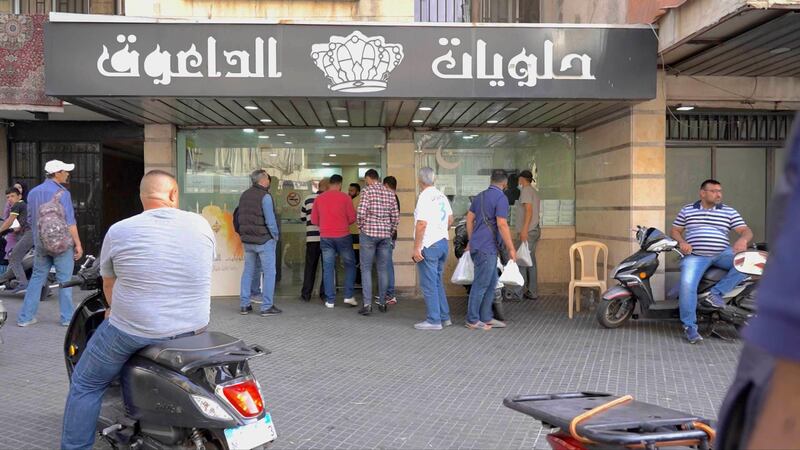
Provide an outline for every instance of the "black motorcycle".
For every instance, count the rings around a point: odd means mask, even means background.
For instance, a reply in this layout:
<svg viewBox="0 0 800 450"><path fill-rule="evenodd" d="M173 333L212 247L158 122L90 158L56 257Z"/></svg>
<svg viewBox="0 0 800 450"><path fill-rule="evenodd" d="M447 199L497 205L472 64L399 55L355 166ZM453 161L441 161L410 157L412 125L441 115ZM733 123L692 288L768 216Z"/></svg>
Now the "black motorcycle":
<svg viewBox="0 0 800 450"><path fill-rule="evenodd" d="M169 340L142 349L125 364L118 380L111 385L104 395L96 430L113 448L150 449L249 449L265 445L277 438L271 416L265 409L260 385L248 365L249 359L269 353L257 345L248 346L240 339L217 332L207 332L196 335ZM82 290L95 291L81 303L75 312L67 331L64 344L66 368L70 378L90 338L104 319L108 305L104 297L98 264L93 264L94 258L89 257L75 278L59 287L80 286Z"/></svg>
<svg viewBox="0 0 800 450"><path fill-rule="evenodd" d="M631 318L672 319L679 317L679 300L655 301L650 282L659 265L659 254L671 251L683 256L678 249L678 242L670 238L658 229L637 226L636 237L640 250L624 260L615 268L612 277L620 283L604 292L596 311L597 318L600 324L607 328L616 328L621 326ZM734 264L738 270L751 276L742 281L731 291L722 295L727 305L722 309L713 308L708 299L711 288L727 274L726 270L712 267L704 274L698 287L698 299L697 314L701 334L708 335L713 333L721 336L718 326L722 324L733 324L738 330L756 315L755 293L757 286L756 280L763 270L763 266L766 261L767 252L762 250L749 250L736 255ZM741 269L746 259L748 270ZM639 307L639 314L634 314L637 303ZM762 248L766 248L765 244L758 244ZM752 262L753 258L760 261Z"/></svg>

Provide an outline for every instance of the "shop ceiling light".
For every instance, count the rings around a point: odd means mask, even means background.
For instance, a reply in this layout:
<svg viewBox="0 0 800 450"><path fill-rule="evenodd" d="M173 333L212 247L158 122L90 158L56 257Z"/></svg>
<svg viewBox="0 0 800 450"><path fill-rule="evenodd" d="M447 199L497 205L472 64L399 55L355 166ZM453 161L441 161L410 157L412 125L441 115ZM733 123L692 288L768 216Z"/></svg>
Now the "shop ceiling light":
<svg viewBox="0 0 800 450"><path fill-rule="evenodd" d="M331 109L337 111L342 111L346 110L346 107L338 106L332 106Z"/></svg>
<svg viewBox="0 0 800 450"><path fill-rule="evenodd" d="M330 163L326 162L323 162L322 165L325 166L330 166Z"/></svg>
<svg viewBox="0 0 800 450"><path fill-rule="evenodd" d="M338 118L337 123L342 123L344 124L348 123L348 120L344 119L339 119Z"/></svg>
<svg viewBox="0 0 800 450"><path fill-rule="evenodd" d="M323 137L326 139L335 139L335 136L333 135L327 135Z"/></svg>
<svg viewBox="0 0 800 450"><path fill-rule="evenodd" d="M328 157L335 157L338 155L334 153L332 153L328 155L330 156Z"/></svg>
<svg viewBox="0 0 800 450"><path fill-rule="evenodd" d="M259 120L263 123L270 123L273 121L270 119L264 118L266 119L261 119Z"/></svg>
<svg viewBox="0 0 800 450"><path fill-rule="evenodd" d="M290 141L285 141L284 144L290 145L293 143Z"/></svg>
<svg viewBox="0 0 800 450"><path fill-rule="evenodd" d="M421 119L415 119L411 121L414 123L421 123L425 122Z"/></svg>
<svg viewBox="0 0 800 450"><path fill-rule="evenodd" d="M276 157L279 156L275 153L271 153L270 156L272 157Z"/></svg>
<svg viewBox="0 0 800 450"><path fill-rule="evenodd" d="M433 109L430 107L423 107L425 106L417 108L421 111L430 111Z"/></svg>
<svg viewBox="0 0 800 450"><path fill-rule="evenodd" d="M777 55L778 54L782 54L790 51L793 49L786 47L778 47L780 48L776 48L769 51L769 53Z"/></svg>
<svg viewBox="0 0 800 450"><path fill-rule="evenodd" d="M514 107L506 107L502 109L505 111L516 111L520 108Z"/></svg>
<svg viewBox="0 0 800 450"><path fill-rule="evenodd" d="M259 139L269 139L269 136L267 135L259 135Z"/></svg>
<svg viewBox="0 0 800 450"><path fill-rule="evenodd" d="M520 130L519 132L520 134L524 134L528 132L525 130Z"/></svg>
<svg viewBox="0 0 800 450"><path fill-rule="evenodd" d="M365 166L368 164L365 162L359 162L358 165L361 166Z"/></svg>
<svg viewBox="0 0 800 450"><path fill-rule="evenodd" d="M681 111L690 111L692 110L696 108L694 106L686 105L678 105L676 109L676 110Z"/></svg>
<svg viewBox="0 0 800 450"><path fill-rule="evenodd" d="M246 133L254 133L255 131L254 129L250 128L244 128L242 131Z"/></svg>
<svg viewBox="0 0 800 450"><path fill-rule="evenodd" d="M243 107L248 110L256 110L259 108L256 106L250 105L246 105L248 106Z"/></svg>
<svg viewBox="0 0 800 450"><path fill-rule="evenodd" d="M277 136L282 137L286 136L286 134L284 133L277 133Z"/></svg>
<svg viewBox="0 0 800 450"><path fill-rule="evenodd" d="M318 128L320 129L315 129L315 132L318 133L325 133L327 130L323 128Z"/></svg>
<svg viewBox="0 0 800 450"><path fill-rule="evenodd" d="M461 130L455 130L454 133L463 133L463 131Z"/></svg>
<svg viewBox="0 0 800 450"><path fill-rule="evenodd" d="M472 139L475 137L471 135L465 135L464 134L463 139Z"/></svg>
<svg viewBox="0 0 800 450"><path fill-rule="evenodd" d="M487 123L490 124L496 124L500 121L496 120L487 120Z"/></svg>
<svg viewBox="0 0 800 450"><path fill-rule="evenodd" d="M350 135L348 134L342 134L341 137L350 137Z"/></svg>

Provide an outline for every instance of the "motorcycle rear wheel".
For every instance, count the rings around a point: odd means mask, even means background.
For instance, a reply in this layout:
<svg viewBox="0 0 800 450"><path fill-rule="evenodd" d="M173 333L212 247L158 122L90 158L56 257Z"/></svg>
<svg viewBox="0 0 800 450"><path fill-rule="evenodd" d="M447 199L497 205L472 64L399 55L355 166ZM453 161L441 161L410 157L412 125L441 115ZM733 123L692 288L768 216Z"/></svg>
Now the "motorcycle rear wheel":
<svg viewBox="0 0 800 450"><path fill-rule="evenodd" d="M621 297L610 300L601 300L598 305L596 311L596 316L600 324L606 328L617 328L621 326L631 318L634 310L634 300L630 297Z"/></svg>

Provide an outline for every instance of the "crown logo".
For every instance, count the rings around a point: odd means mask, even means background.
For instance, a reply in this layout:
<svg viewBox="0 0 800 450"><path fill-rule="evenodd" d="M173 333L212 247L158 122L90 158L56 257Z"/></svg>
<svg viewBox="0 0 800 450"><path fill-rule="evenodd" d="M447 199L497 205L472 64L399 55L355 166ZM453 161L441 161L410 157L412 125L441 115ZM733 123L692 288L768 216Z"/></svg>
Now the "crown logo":
<svg viewBox="0 0 800 450"><path fill-rule="evenodd" d="M383 36L368 37L357 30L345 37L339 36L331 36L328 43L313 44L311 55L317 66L325 75L328 80L328 88L333 91L359 93L380 91L386 89L389 75L400 63L404 57L402 44L387 44Z"/></svg>

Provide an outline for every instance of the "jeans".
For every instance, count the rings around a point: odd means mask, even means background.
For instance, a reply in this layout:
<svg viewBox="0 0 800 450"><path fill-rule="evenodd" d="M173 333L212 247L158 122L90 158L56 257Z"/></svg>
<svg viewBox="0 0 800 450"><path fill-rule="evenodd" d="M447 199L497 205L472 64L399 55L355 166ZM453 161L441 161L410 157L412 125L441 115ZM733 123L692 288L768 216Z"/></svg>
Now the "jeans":
<svg viewBox="0 0 800 450"><path fill-rule="evenodd" d="M89 341L86 348L74 370L64 412L61 450L84 449L91 449L95 440L96 424L101 408L102 398L108 386L121 372L122 368L131 356L143 348L163 340L133 336L119 330L104 320Z"/></svg>
<svg viewBox="0 0 800 450"><path fill-rule="evenodd" d="M27 285L28 281L22 262L25 256L33 246L33 232L28 229L19 240L9 255L9 268L13 273L20 286L24 286Z"/></svg>
<svg viewBox="0 0 800 450"><path fill-rule="evenodd" d="M55 265L57 282L62 283L70 280L73 274L74 264L74 247L56 256L45 255L44 250L36 249L32 276L25 295L23 305L18 316L18 323L28 322L35 318L38 309L43 287L46 282L51 267ZM72 301L72 288L59 289L59 297L60 319L61 323L67 323L71 320L74 308Z"/></svg>
<svg viewBox="0 0 800 450"><path fill-rule="evenodd" d="M728 274L712 287L711 292L721 296L733 289L739 283L748 276L735 270L733 266L733 250L729 248L714 257L691 255L685 256L681 262L681 272L679 302L680 317L684 327L696 327L697 289L704 273L712 266L728 270Z"/></svg>
<svg viewBox="0 0 800 450"><path fill-rule="evenodd" d="M378 287L377 296L380 303L384 303L387 289L388 279L387 266L390 260L391 250L391 237L384 238L372 237L363 233L360 236L360 262L361 272L363 305L370 305L372 301L372 270L373 262L376 262L378 278Z"/></svg>
<svg viewBox="0 0 800 450"><path fill-rule="evenodd" d="M261 311L265 311L273 306L273 300L275 285L276 273L275 269L276 263L275 253L276 249L276 239L271 239L263 244L244 244L245 254L244 267L241 280L240 289L240 307L246 307L250 305L250 300L253 284L253 277L257 278L259 274L263 274L262 299ZM257 262L261 263L261 270L256 269Z"/></svg>
<svg viewBox="0 0 800 450"><path fill-rule="evenodd" d="M254 297L258 298L262 296L261 286L263 278L263 271L261 268L261 263L259 258L256 258L255 261L256 265L255 274L262 274L259 276L253 276L252 280L251 289L251 298Z"/></svg>
<svg viewBox="0 0 800 450"><path fill-rule="evenodd" d="M474 265L474 279L470 289L467 311L467 323L474 324L478 322L488 323L493 319L492 310L492 303L494 299L495 288L499 277L497 269L497 254L471 250L470 252Z"/></svg>
<svg viewBox="0 0 800 450"><path fill-rule="evenodd" d="M440 324L445 321L450 319L450 312L442 279L449 248L447 239L442 239L426 248L423 248L421 253L424 258L421 262L417 263L420 281L420 287L423 293L426 306L427 316L427 322L434 324Z"/></svg>
<svg viewBox="0 0 800 450"><path fill-rule="evenodd" d="M351 235L347 235L339 238L321 238L320 246L321 246L323 265L323 277L325 294L325 298L328 303L333 303L335 299L335 281L336 259L337 254L341 257L345 270L344 298L352 298L354 294L354 286L356 275L356 262Z"/></svg>
<svg viewBox="0 0 800 450"><path fill-rule="evenodd" d="M321 256L321 246L320 242L306 242L305 262L303 283L301 293L301 297L306 300L310 300L315 282L317 270ZM323 295L324 289L324 275L320 285L320 295Z"/></svg>
<svg viewBox="0 0 800 450"><path fill-rule="evenodd" d="M525 280L525 284L519 288L519 293L524 294L524 287L527 286L527 291L536 296L538 292L537 274L536 247L541 234L541 229L538 225L534 230L529 231L527 236L529 249L532 262L532 266L528 267L519 267L522 274ZM515 240L515 244L518 249L521 244L521 241ZM518 233L515 234L518 238Z"/></svg>
<svg viewBox="0 0 800 450"><path fill-rule="evenodd" d="M392 239L389 253L389 257L386 268L388 277L387 281L387 285L385 297L388 300L396 297L395 286L395 272L393 260L393 252L396 246L396 241Z"/></svg>

